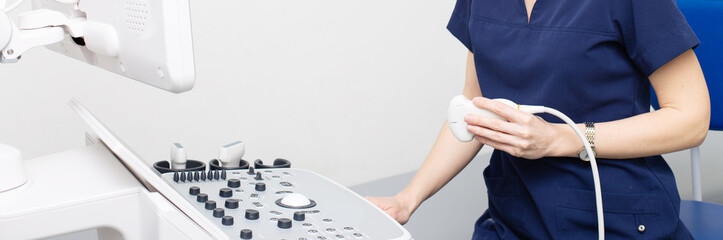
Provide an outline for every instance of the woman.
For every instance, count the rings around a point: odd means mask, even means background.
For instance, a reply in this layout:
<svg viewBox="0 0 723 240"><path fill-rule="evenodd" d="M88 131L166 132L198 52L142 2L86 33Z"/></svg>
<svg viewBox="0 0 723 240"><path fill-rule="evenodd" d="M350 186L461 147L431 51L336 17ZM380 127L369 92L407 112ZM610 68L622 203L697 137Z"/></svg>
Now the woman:
<svg viewBox="0 0 723 240"><path fill-rule="evenodd" d="M473 143L461 143L454 138L445 123L429 155L410 184L394 197L369 197L371 201L401 223L405 223L420 204L443 186L469 163L484 144L496 149L484 173L489 199L489 208L475 224L474 239L594 239L597 235L593 182L589 163L581 160L582 143L570 128L548 114L537 117L488 99L507 98L519 104L542 105L556 109L571 117L582 131L589 133L598 161L603 196L606 237L610 239L688 239L692 237L678 217L680 200L673 173L660 155L700 145L707 134L710 111L707 86L693 49L699 42L672 0L458 0L447 29L469 49L464 95L481 108L492 111L508 120L504 121L473 115L467 115L468 130L476 135ZM661 106L660 110L649 112L651 84Z"/></svg>

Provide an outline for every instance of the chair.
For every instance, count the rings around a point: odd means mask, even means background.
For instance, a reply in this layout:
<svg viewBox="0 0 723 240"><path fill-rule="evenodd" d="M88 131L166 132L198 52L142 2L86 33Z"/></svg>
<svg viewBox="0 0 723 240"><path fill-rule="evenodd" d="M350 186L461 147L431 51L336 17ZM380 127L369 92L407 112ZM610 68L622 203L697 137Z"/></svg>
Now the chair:
<svg viewBox="0 0 723 240"><path fill-rule="evenodd" d="M677 0L678 6L702 43L695 50L705 75L711 102L711 111L710 130L723 130L723 0ZM702 201L702 193L700 171L700 147L690 148L693 186L693 200L682 200L680 208L680 217L696 239L723 239L723 205ZM652 100L654 108L658 109L657 98L653 93Z"/></svg>

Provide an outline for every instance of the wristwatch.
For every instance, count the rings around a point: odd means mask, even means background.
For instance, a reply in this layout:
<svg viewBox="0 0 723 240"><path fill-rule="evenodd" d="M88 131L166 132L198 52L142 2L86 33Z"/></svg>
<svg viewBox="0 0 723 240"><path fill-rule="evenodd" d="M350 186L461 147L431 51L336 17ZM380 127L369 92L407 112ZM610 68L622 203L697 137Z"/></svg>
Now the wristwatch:
<svg viewBox="0 0 723 240"><path fill-rule="evenodd" d="M593 122L586 122L584 123L585 127L585 134L586 138L589 143L590 144L593 156L596 156L595 147L595 127ZM578 155L581 160L587 161L591 160L587 152L584 147L578 152Z"/></svg>

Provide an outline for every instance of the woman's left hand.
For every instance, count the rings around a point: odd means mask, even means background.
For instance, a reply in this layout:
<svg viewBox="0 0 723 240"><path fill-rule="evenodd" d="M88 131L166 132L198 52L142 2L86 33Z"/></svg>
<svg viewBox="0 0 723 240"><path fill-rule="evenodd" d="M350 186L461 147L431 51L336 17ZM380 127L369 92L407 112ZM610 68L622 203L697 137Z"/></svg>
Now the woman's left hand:
<svg viewBox="0 0 723 240"><path fill-rule="evenodd" d="M518 110L503 103L482 97L473 98L474 105L480 108L488 110L507 120L507 121L494 118L471 114L467 115L464 120L468 125L467 130L475 135L475 139L484 144L508 153L514 156L529 159L536 159L548 156L553 151L554 139L560 137L555 126L534 115Z"/></svg>

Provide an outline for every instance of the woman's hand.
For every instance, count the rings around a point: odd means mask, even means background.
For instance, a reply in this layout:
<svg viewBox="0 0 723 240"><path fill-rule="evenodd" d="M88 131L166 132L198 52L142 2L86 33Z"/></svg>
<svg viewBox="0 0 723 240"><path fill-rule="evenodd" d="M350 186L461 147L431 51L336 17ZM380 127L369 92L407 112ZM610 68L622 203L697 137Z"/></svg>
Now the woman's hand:
<svg viewBox="0 0 723 240"><path fill-rule="evenodd" d="M560 137L559 128L534 115L519 110L494 100L481 97L473 98L474 105L480 108L488 110L498 115L508 121L493 118L470 114L465 117L465 121L468 125L467 130L476 135L475 139L484 144L508 153L514 156L529 159L536 159L553 155L555 148L556 138Z"/></svg>
<svg viewBox="0 0 723 240"><path fill-rule="evenodd" d="M410 206L409 206L398 195L393 197L364 197L368 200L374 204L401 224L405 224L409 219L411 215L414 210L410 210Z"/></svg>

